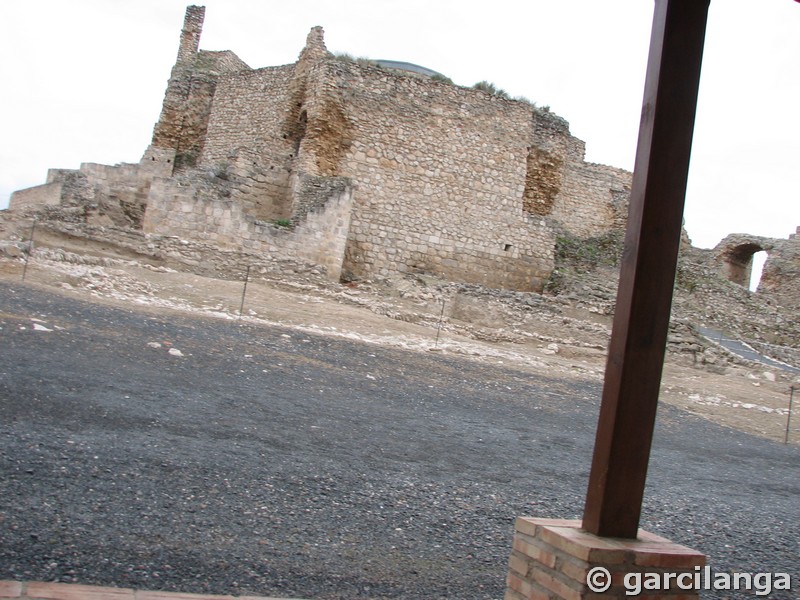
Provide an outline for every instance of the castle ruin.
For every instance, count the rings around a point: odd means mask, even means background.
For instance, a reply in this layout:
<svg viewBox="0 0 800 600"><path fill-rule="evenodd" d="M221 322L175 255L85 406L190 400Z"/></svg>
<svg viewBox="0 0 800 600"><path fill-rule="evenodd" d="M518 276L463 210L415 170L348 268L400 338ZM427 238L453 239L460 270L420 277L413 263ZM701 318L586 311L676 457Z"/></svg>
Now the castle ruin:
<svg viewBox="0 0 800 600"><path fill-rule="evenodd" d="M75 202L96 206L90 218L96 222L138 228L149 234L175 235L254 253L286 254L325 266L331 278L360 278L378 274L428 272L453 280L519 290L541 290L553 268L555 237L561 229L580 236L598 235L624 223L631 174L619 169L584 162L584 143L571 135L566 120L523 101L516 101L420 75L335 58L326 50L321 27L313 28L296 64L252 70L231 51L214 52L198 50L205 8L188 7L178 53L151 144L138 165L109 166L85 164L77 171L51 170L46 184L14 193L10 209Z"/></svg>
<svg viewBox="0 0 800 600"><path fill-rule="evenodd" d="M554 270L557 237L588 239L620 232L625 226L631 174L625 170L584 162L585 143L570 134L568 122L546 109L476 89L457 86L427 74L338 58L326 51L322 27L313 27L296 64L252 69L230 51L199 51L205 7L189 6L186 13L178 51L152 141L138 164L104 165L84 163L78 170L50 169L46 184L13 193L9 209L16 212L57 208L71 211L69 219L141 233L151 240L174 237L209 244L221 250L295 259L322 266L333 280L348 280L407 273L427 273L451 280L519 291L543 291ZM754 252L770 250L764 281L772 291L788 290L796 297L798 241L735 236L720 243L711 260L728 280L747 285Z"/></svg>

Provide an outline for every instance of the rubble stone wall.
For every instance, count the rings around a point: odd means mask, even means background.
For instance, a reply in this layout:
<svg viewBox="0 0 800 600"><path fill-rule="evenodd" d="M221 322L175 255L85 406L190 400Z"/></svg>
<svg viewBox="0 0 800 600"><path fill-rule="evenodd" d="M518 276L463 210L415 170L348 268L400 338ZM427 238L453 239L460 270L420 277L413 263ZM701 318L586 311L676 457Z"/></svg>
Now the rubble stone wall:
<svg viewBox="0 0 800 600"><path fill-rule="evenodd" d="M627 221L627 214L632 175L627 171L603 165L588 163L573 155L566 166L561 190L555 201L550 217L557 221L562 229L571 234L586 238L600 236L614 229L623 230Z"/></svg>
<svg viewBox="0 0 800 600"><path fill-rule="evenodd" d="M84 162L79 169L49 169L46 184L16 192L11 196L10 209L15 210L25 210L58 205L82 207L87 219L103 224L140 228L148 200L152 179L172 170L165 160L154 162L145 159L141 164L125 163L113 166Z"/></svg>
<svg viewBox="0 0 800 600"><path fill-rule="evenodd" d="M142 226L145 233L163 236L175 236L191 241L211 244L223 250L238 250L253 254L264 254L309 261L325 267L330 277L338 279L340 275L352 204L352 187L347 179L338 179L337 184L303 190L309 209L302 222L294 226L259 220L244 210L241 203L232 198L228 181L209 181L197 173L190 173L181 178L165 178L154 180L151 192L151 200Z"/></svg>
<svg viewBox="0 0 800 600"><path fill-rule="evenodd" d="M342 61L329 61L324 72L329 89L337 90L353 137L340 163L339 172L358 182L344 270L357 277L394 272L433 272L455 280L519 289L540 289L552 267L553 233L542 218L522 211L528 150L532 135L532 107L526 103L506 100L479 91Z"/></svg>
<svg viewBox="0 0 800 600"><path fill-rule="evenodd" d="M774 244L773 248L768 250L768 257L763 269L759 290L767 290L776 294L788 305L800 308L800 227L796 227L796 232L786 239Z"/></svg>
<svg viewBox="0 0 800 600"><path fill-rule="evenodd" d="M292 142L283 139L285 114L289 104L289 85L294 73L294 65L246 71L222 77L218 82L211 114L209 118L207 135L200 164L206 167L228 161L230 153L240 148L246 148L262 166L273 167L286 170L294 150Z"/></svg>
<svg viewBox="0 0 800 600"><path fill-rule="evenodd" d="M750 283L754 253L762 251L767 252L767 257L757 291L774 293L783 303L796 306L800 305L800 227L786 239L770 238L739 233L726 236L710 253L709 264L723 277L731 282L747 288Z"/></svg>
<svg viewBox="0 0 800 600"><path fill-rule="evenodd" d="M160 117L154 128L152 146L175 150L174 168L178 170L195 166L204 146L211 107L216 91L217 81L222 74L250 69L247 65L231 51L211 52L198 50L206 7L190 6L186 10L177 59L169 79Z"/></svg>
<svg viewBox="0 0 800 600"><path fill-rule="evenodd" d="M434 273L456 280L524 290L541 290L552 269L555 237L559 230L590 236L620 225L622 208L610 205L629 189L629 173L583 162L584 143L570 135L567 121L551 113L535 109L530 103L505 99L485 92L397 72L335 59L326 52L321 28L313 28L297 64L253 70L241 69L217 77L197 165L236 182L229 192L249 219L302 223L305 209L300 188L304 176L346 177L355 182L354 200L343 270L350 277L413 271ZM184 49L177 65L190 63L191 51ZM191 218L180 226L183 231L194 222ZM195 30L187 13L187 31ZM169 85L180 89L179 76ZM151 222L164 220L154 212ZM218 235L230 239L225 229Z"/></svg>
<svg viewBox="0 0 800 600"><path fill-rule="evenodd" d="M54 183L48 183L16 191L11 194L9 205L9 209L20 210L28 210L34 208L57 205L61 203L62 193L62 183L56 182Z"/></svg>

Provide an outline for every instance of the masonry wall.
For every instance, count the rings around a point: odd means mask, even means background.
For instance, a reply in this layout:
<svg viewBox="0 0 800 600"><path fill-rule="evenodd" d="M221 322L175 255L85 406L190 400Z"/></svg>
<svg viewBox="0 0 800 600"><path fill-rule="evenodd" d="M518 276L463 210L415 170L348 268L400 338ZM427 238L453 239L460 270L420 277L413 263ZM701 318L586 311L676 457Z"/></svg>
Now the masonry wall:
<svg viewBox="0 0 800 600"><path fill-rule="evenodd" d="M396 272L433 272L451 279L517 289L539 289L552 268L553 233L543 219L523 212L522 205L528 148L531 135L531 107L524 103L499 99L482 92L339 61L331 61L321 66L329 92L341 94L345 115L352 130L352 142L338 169L358 183L344 269L355 277Z"/></svg>
<svg viewBox="0 0 800 600"><path fill-rule="evenodd" d="M293 161L297 152L297 142L288 138L286 130L286 117L290 102L290 84L295 68L290 65L243 72L221 78L217 85L213 106L208 123L208 130L200 162L201 167L209 169L230 165L233 173L249 180L240 188L238 197L246 206L247 211L255 217L263 219L285 219L291 217L290 182Z"/></svg>
<svg viewBox="0 0 800 600"><path fill-rule="evenodd" d="M303 194L309 205L308 210L301 222L291 227L279 226L273 223L256 219L243 208L230 194L231 184L227 180L215 181L195 171L182 178L162 178L154 181L143 225L144 232L158 235L175 236L196 242L207 243L224 250L239 250L247 253L275 256L307 261L325 267L330 277L339 280L352 207L352 187L348 179L327 180L323 186L304 185Z"/></svg>
<svg viewBox="0 0 800 600"><path fill-rule="evenodd" d="M186 11L177 58L169 79L160 117L154 128L152 147L175 150L174 169L179 170L196 166L205 142L212 102L216 92L216 86L220 75L250 69L247 65L231 51L198 51L205 11L205 7L189 6Z"/></svg>
<svg viewBox="0 0 800 600"><path fill-rule="evenodd" d="M151 182L156 177L163 176L172 170L166 161L171 160L161 153L159 161L143 160L142 164L123 163L113 166L84 162L79 169L49 169L46 184L16 192L12 195L10 208L15 209L24 209L58 205L82 207L87 220L96 224L104 224L135 228L140 228L147 204Z"/></svg>
<svg viewBox="0 0 800 600"><path fill-rule="evenodd" d="M62 185L59 181L58 183L48 183L16 191L12 193L9 204L9 208L13 210L27 210L33 208L40 208L46 206L51 206L60 204L62 195Z"/></svg>
<svg viewBox="0 0 800 600"><path fill-rule="evenodd" d="M200 164L207 167L226 160L233 149L246 148L260 158L264 164L272 162L285 167L293 149L292 144L284 139L284 126L289 103L289 85L294 72L294 65L288 65L241 72L220 78L215 95L213 109L209 119L207 136Z"/></svg>
<svg viewBox="0 0 800 600"><path fill-rule="evenodd" d="M800 307L800 227L796 227L796 232L784 240L772 240L771 247L767 248L768 257L763 269L759 289L776 294L787 306Z"/></svg>
<svg viewBox="0 0 800 600"><path fill-rule="evenodd" d="M626 223L632 175L627 171L603 165L586 163L572 155L566 166L562 187L550 216L563 230L580 237L590 237L602 235L612 229L624 229Z"/></svg>
<svg viewBox="0 0 800 600"><path fill-rule="evenodd" d="M124 164L113 166L91 163L82 163L80 170L94 188L94 194L96 198L101 198L104 203L104 210L115 223L119 225L123 224L135 228L140 228L148 197L152 178L136 164Z"/></svg>

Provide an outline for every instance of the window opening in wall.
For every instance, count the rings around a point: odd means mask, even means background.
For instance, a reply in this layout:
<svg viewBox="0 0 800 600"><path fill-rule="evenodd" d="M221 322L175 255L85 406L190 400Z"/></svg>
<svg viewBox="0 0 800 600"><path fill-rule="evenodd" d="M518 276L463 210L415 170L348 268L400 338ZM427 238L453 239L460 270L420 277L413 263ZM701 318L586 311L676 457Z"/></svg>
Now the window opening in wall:
<svg viewBox="0 0 800 600"><path fill-rule="evenodd" d="M506 243L508 244L504 244L504 248L502 249L507 252L511 250L512 246L513 245Z"/></svg>
<svg viewBox="0 0 800 600"><path fill-rule="evenodd" d="M760 251L753 254L752 260L751 277L749 285L749 289L752 291L756 291L760 282L764 265L768 257L767 252L765 251Z"/></svg>

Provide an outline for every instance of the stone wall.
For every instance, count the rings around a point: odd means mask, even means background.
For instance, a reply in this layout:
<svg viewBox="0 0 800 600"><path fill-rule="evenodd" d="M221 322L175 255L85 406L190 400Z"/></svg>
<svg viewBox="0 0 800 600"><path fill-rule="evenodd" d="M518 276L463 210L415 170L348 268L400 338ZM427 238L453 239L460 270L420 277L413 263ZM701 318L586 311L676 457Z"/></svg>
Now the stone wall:
<svg viewBox="0 0 800 600"><path fill-rule="evenodd" d="M202 168L213 169L230 167L231 173L241 178L243 183L236 192L236 198L245 205L245 210L259 220L290 219L292 215L291 182L292 165L297 152L296 142L289 139L285 132L286 111L289 104L289 85L295 69L291 66L246 71L221 78L218 84L213 107L209 120L207 137L200 161Z"/></svg>
<svg viewBox="0 0 800 600"><path fill-rule="evenodd" d="M800 226L796 233L791 235L786 239L770 238L745 234L731 234L719 242L711 252L708 259L709 265L727 280L746 288L750 285L754 253L764 251L768 254L757 290L773 293L785 304L795 306L800 305Z"/></svg>
<svg viewBox="0 0 800 600"><path fill-rule="evenodd" d="M554 235L543 219L522 211L528 149L532 135L532 107L526 103L505 100L479 91L344 61L327 61L317 73L328 93L339 95L327 103L343 107L345 119L351 132L346 151L339 161L338 172L358 182L345 267L350 276L358 277L395 272L431 272L456 280L517 289L540 289L551 269Z"/></svg>
<svg viewBox="0 0 800 600"><path fill-rule="evenodd" d="M261 220L246 212L242 204L234 199L231 189L236 187L236 182L194 171L178 178L162 178L154 181L143 227L144 233L165 236L174 236L195 242L211 244L220 249L291 258L311 262L326 268L330 277L339 280L352 207L352 188L349 181L341 178L324 186L303 186L299 193L309 207L301 222L289 226Z"/></svg>
<svg viewBox="0 0 800 600"><path fill-rule="evenodd" d="M71 207L81 207L86 222L135 228L140 228L148 199L150 186L153 179L171 172L170 153L156 152L138 164L123 164L112 166L84 162L78 170L66 169L49 169L45 185L15 192L11 197L10 210L27 210L61 205Z"/></svg>
<svg viewBox="0 0 800 600"><path fill-rule="evenodd" d="M343 269L348 278L395 272L432 272L452 279L498 287L540 291L552 270L555 233L560 230L590 236L623 225L630 175L620 170L583 163L584 143L570 135L567 121L531 105L421 77L335 59L325 49L322 28L313 28L295 65L232 72L217 78L198 166L236 182L229 192L245 213L256 220L291 220L296 226L305 216L299 191L303 177L347 177L357 183Z"/></svg>
<svg viewBox="0 0 800 600"><path fill-rule="evenodd" d="M20 190L13 192L10 198L9 209L23 211L48 206L57 205L61 203L63 185L60 181L56 183L48 183Z"/></svg>
<svg viewBox="0 0 800 600"><path fill-rule="evenodd" d="M211 107L216 91L217 82L221 74L245 70L250 68L231 51L218 52L198 51L205 11L205 7L189 6L186 11L177 60L170 75L160 117L154 128L152 146L175 150L174 169L190 168L196 165L204 146Z"/></svg>
<svg viewBox="0 0 800 600"><path fill-rule="evenodd" d="M777 295L789 306L800 307L800 227L796 227L796 232L784 240L780 240L773 245L772 249L767 250L768 257L763 269L759 289L769 291Z"/></svg>
<svg viewBox="0 0 800 600"><path fill-rule="evenodd" d="M533 142L530 147L527 159L526 185L523 200L523 209L530 213L548 217L549 223L561 233L586 238L601 236L615 230L624 230L627 220L627 213L632 177L630 172L609 166L585 162L585 143L571 135L567 121L548 111L533 111Z"/></svg>
<svg viewBox="0 0 800 600"><path fill-rule="evenodd" d="M293 65L246 71L221 77L217 85L212 113L209 118L207 135L200 162L200 166L209 167L230 160L231 153L243 148L250 152L258 166L288 171L295 152L294 143L285 138L285 121L289 103L289 85L294 73Z"/></svg>
<svg viewBox="0 0 800 600"><path fill-rule="evenodd" d="M615 229L623 230L626 224L632 174L624 170L602 165L583 162L582 157L570 156L564 171L564 176L561 190L556 199L550 217L558 223L559 228L571 234L586 238L599 236Z"/></svg>

